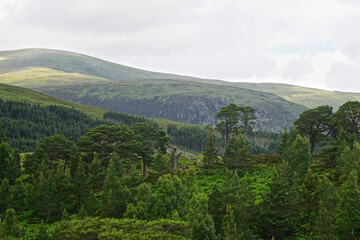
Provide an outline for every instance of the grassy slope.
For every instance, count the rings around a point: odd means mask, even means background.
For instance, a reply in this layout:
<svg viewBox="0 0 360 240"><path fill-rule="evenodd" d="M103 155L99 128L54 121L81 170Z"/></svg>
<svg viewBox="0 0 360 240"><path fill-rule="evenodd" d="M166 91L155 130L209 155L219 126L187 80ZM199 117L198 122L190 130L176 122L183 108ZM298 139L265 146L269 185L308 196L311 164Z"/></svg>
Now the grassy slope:
<svg viewBox="0 0 360 240"><path fill-rule="evenodd" d="M86 105L83 105L69 101L60 99L43 94L35 91L20 87L12 86L0 83L0 99L7 101L11 100L14 101L18 101L27 102L33 104L39 104L44 106L49 105L59 105L74 108L81 111L85 112L89 116L99 119L102 119L104 114L107 110L100 108L95 107ZM166 129L169 124L174 124L178 126L186 126L187 124L182 123L173 121L166 119L160 119L154 118L153 120L158 123L160 127ZM205 126L199 126L203 128Z"/></svg>
<svg viewBox="0 0 360 240"><path fill-rule="evenodd" d="M0 73L4 73L30 67L43 67L70 73L77 73L105 78L112 80L137 79L147 79L151 78L170 79L192 79L194 78L183 76L146 71L102 60L97 58L75 53L65 51L45 49L21 49L23 50L5 51L0 51L0 58L3 59L0 63Z"/></svg>
<svg viewBox="0 0 360 240"><path fill-rule="evenodd" d="M284 84L270 83L237 83L236 86L238 86L259 91L273 93L284 98L289 101L307 106L307 107L312 108L322 105L329 105L333 106L335 110L344 103L348 101L360 101L360 93L348 93L332 91L328 91L319 89L309 88Z"/></svg>
<svg viewBox="0 0 360 240"><path fill-rule="evenodd" d="M47 105L59 105L63 106L72 107L79 110L84 112L88 115L95 118L102 119L103 115L106 110L96 107L83 105L69 101L64 100L55 98L35 91L19 87L12 86L4 84L0 84L0 99L7 100L19 101L28 102L34 104L38 104L46 106Z"/></svg>

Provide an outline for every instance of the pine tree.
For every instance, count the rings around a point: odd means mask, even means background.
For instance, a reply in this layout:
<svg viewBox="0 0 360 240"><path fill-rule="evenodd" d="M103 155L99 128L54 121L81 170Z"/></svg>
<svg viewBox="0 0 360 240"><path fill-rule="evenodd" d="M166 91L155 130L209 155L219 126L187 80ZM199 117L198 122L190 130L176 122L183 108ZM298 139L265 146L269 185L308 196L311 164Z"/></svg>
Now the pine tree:
<svg viewBox="0 0 360 240"><path fill-rule="evenodd" d="M303 138L299 135L298 134L295 140L288 149L285 153L284 156L285 161L287 161L292 172L293 173L296 171L301 177L305 175L307 171L311 164L312 158L311 160L310 147L308 140L305 138Z"/></svg>
<svg viewBox="0 0 360 240"><path fill-rule="evenodd" d="M226 213L222 221L222 226L224 234L225 239L228 240L234 240L238 239L236 225L234 215L231 204L227 204L226 207Z"/></svg>
<svg viewBox="0 0 360 240"><path fill-rule="evenodd" d="M54 200L56 203L56 208L57 216L59 219L62 213L62 212L68 209L72 209L72 203L73 201L71 192L72 186L70 175L68 171L64 171L64 167L60 162L57 167L55 175L53 179L52 178L54 185Z"/></svg>
<svg viewBox="0 0 360 240"><path fill-rule="evenodd" d="M190 201L189 206L189 211L188 218L192 227L192 239L197 240L201 240L205 239L212 240L216 240L217 238L215 233L214 224L212 219L208 212L208 200L206 195L201 193L197 194L194 193Z"/></svg>
<svg viewBox="0 0 360 240"><path fill-rule="evenodd" d="M340 188L338 209L337 224L339 226L339 230L341 239L357 239L359 236L358 231L354 231L360 229L360 191L357 180L357 171L352 171L349 176L347 180Z"/></svg>
<svg viewBox="0 0 360 240"><path fill-rule="evenodd" d="M8 141L7 140L5 134L3 130L3 126L1 121L0 123L0 143Z"/></svg>
<svg viewBox="0 0 360 240"><path fill-rule="evenodd" d="M294 235L298 230L300 214L297 206L299 197L299 187L297 174L292 173L287 162L283 161L278 168L274 169L273 179L269 185L269 192L264 196L264 200L261 206L257 222L258 227L261 231L261 234L263 238L267 239L273 236L277 239L285 239Z"/></svg>
<svg viewBox="0 0 360 240"><path fill-rule="evenodd" d="M216 233L217 236L221 235L222 231L222 219L224 215L225 210L224 207L223 198L223 194L220 190L216 183L215 185L214 183L210 196L209 197L209 212L212 216L213 217L214 225Z"/></svg>
<svg viewBox="0 0 360 240"><path fill-rule="evenodd" d="M289 145L289 133L288 135L287 127L285 127L284 131L281 136L281 140L279 144L278 150L278 154L284 154L286 152Z"/></svg>
<svg viewBox="0 0 360 240"><path fill-rule="evenodd" d="M317 208L316 193L316 185L317 187L316 176L311 172L313 171L309 168L304 178L301 188L302 189L301 194L301 205L305 223L308 228L310 228L313 224L313 216L315 213Z"/></svg>
<svg viewBox="0 0 360 240"><path fill-rule="evenodd" d="M167 173L170 169L169 162L166 156L161 150L160 147L154 157L153 161L151 165L151 169L155 172L154 173L156 179L160 176Z"/></svg>
<svg viewBox="0 0 360 240"><path fill-rule="evenodd" d="M342 183L346 182L346 181L350 175L350 171L351 172L355 170L357 172L358 176L360 178L360 145L359 143L355 142L351 151L349 147L346 147L339 160L341 161L339 167L340 165L340 173L341 175L339 179ZM359 181L360 179L357 180Z"/></svg>
<svg viewBox="0 0 360 240"><path fill-rule="evenodd" d="M102 203L101 210L101 217L108 217L121 218L124 213L126 209L126 202L123 195L123 189L119 178L117 174L115 163L113 159L111 159L108 166L106 176L103 187Z"/></svg>
<svg viewBox="0 0 360 240"><path fill-rule="evenodd" d="M16 213L14 209L7 209L5 215L4 223L5 231L6 235L10 237L10 236L15 237L16 237L18 233L18 229L16 217Z"/></svg>
<svg viewBox="0 0 360 240"><path fill-rule="evenodd" d="M240 180L240 187L236 197L237 201L237 205L233 205L235 217L236 226L238 235L240 240L246 240L257 239L254 233L253 229L254 225L255 205L255 198L252 192L251 185L251 179L246 175Z"/></svg>
<svg viewBox="0 0 360 240"><path fill-rule="evenodd" d="M4 216L3 215L8 207L9 202L10 188L8 179L5 178L2 182L0 186L0 216Z"/></svg>
<svg viewBox="0 0 360 240"><path fill-rule="evenodd" d="M246 144L244 140L244 138L240 133L238 136L232 135L225 150L224 157L223 157L225 165L228 167L226 168L233 170L233 171L238 170L243 171L248 169L249 167L249 155Z"/></svg>
<svg viewBox="0 0 360 240"><path fill-rule="evenodd" d="M82 204L83 205L88 197L88 196L90 192L90 187L88 182L88 178L85 172L82 159L80 157L78 162L76 172L75 172L72 180L73 186L73 193L75 196L77 202L76 206L78 210Z"/></svg>
<svg viewBox="0 0 360 240"><path fill-rule="evenodd" d="M36 237L37 240L48 240L49 238L49 237L46 230L47 230L46 226L42 220L40 227L39 226L39 231Z"/></svg>
<svg viewBox="0 0 360 240"><path fill-rule="evenodd" d="M318 216L315 221L314 238L314 240L325 240L323 239L330 240L335 240L335 230L334 219L332 215L328 210L321 200L320 199Z"/></svg>
<svg viewBox="0 0 360 240"><path fill-rule="evenodd" d="M205 148L205 152L203 154L203 159L204 163L207 167L207 171L211 170L210 169L210 168L218 158L217 153L217 151L214 146L213 139L214 138L213 133L209 130L208 134L207 141Z"/></svg>
<svg viewBox="0 0 360 240"><path fill-rule="evenodd" d="M97 153L95 151L93 154L93 159L90 164L89 171L89 180L91 187L91 189L95 192L101 190L104 182L105 176L105 174L101 165L101 161L99 158Z"/></svg>

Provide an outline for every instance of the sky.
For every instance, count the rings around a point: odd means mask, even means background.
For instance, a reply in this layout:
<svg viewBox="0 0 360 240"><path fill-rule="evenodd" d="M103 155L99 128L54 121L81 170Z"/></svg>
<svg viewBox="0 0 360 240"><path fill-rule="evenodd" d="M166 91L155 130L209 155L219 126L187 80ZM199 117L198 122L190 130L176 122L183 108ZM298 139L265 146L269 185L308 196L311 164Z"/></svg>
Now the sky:
<svg viewBox="0 0 360 240"><path fill-rule="evenodd" d="M339 91L360 92L360 0L168 0L0 0L0 50L6 50L26 48L48 48L66 50L94 56L110 61L142 69L206 78L248 82L276 82Z"/></svg>

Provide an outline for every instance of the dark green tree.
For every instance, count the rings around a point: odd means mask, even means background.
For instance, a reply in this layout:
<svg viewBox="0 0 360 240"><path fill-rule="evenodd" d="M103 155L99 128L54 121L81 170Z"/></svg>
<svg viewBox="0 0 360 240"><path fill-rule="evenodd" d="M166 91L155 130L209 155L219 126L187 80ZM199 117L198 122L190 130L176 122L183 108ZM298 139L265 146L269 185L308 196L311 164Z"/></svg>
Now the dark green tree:
<svg viewBox="0 0 360 240"><path fill-rule="evenodd" d="M155 155L153 161L151 165L151 169L153 170L153 174L156 180L159 176L160 176L165 174L169 172L170 170L169 160L168 160L167 156L163 154L163 152L159 149Z"/></svg>
<svg viewBox="0 0 360 240"><path fill-rule="evenodd" d="M240 113L240 119L243 125L242 127L243 129L243 133L246 139L247 133L250 129L251 130L253 125L255 125L255 119L256 121L255 112L256 110L253 108L249 106L240 106L239 105L238 110Z"/></svg>
<svg viewBox="0 0 360 240"><path fill-rule="evenodd" d="M209 196L209 212L212 216L213 218L216 235L219 236L222 234L222 218L226 209L224 209L223 197L223 193L220 190L217 184L214 184L212 188L211 194Z"/></svg>
<svg viewBox="0 0 360 240"><path fill-rule="evenodd" d="M215 233L214 224L212 219L208 212L208 199L206 195L201 193L198 194L194 193L190 201L189 206L189 211L188 218L192 227L192 239L197 240L201 240L205 239L212 240L218 239Z"/></svg>
<svg viewBox="0 0 360 240"><path fill-rule="evenodd" d="M16 218L16 213L14 209L7 209L5 215L4 223L5 231L5 232L8 237L18 237L19 232Z"/></svg>
<svg viewBox="0 0 360 240"><path fill-rule="evenodd" d="M304 176L311 165L312 159L310 152L310 146L308 140L298 135L294 141L283 155L284 160L288 162L290 168L293 173L296 171L300 176Z"/></svg>
<svg viewBox="0 0 360 240"><path fill-rule="evenodd" d="M277 239L287 239L293 237L298 231L300 216L298 205L299 197L299 191L298 176L291 171L288 162L283 161L278 168L274 169L273 179L269 185L269 192L264 196L264 200L261 205L257 221L257 226L260 230L263 238L268 239L274 236Z"/></svg>
<svg viewBox="0 0 360 240"><path fill-rule="evenodd" d="M225 239L228 240L234 240L238 239L236 225L234 214L231 204L227 204L226 207L226 212L224 217L223 218L222 222L222 226L224 234Z"/></svg>
<svg viewBox="0 0 360 240"><path fill-rule="evenodd" d="M109 217L117 218L121 218L124 213L126 209L126 200L123 195L123 188L121 184L119 176L117 174L115 163L113 159L111 159L107 169L106 177L104 182L103 189L102 199L101 212L101 216L111 218Z"/></svg>
<svg viewBox="0 0 360 240"><path fill-rule="evenodd" d="M315 221L314 238L316 240L321 240L325 239L330 240L335 240L335 231L334 218L328 210L324 205L322 201L320 201L319 205L319 209L318 216Z"/></svg>
<svg viewBox="0 0 360 240"><path fill-rule="evenodd" d="M243 135L239 134L238 136L234 135L231 137L225 150L224 157L223 155L224 162L228 169L235 171L235 170L239 170L243 171L248 169L249 167L249 155L246 143L245 143Z"/></svg>
<svg viewBox="0 0 360 240"><path fill-rule="evenodd" d="M220 132L223 135L225 142L226 145L230 137L230 134L233 133L234 128L235 128L239 121L239 114L238 110L239 110L237 105L233 103L229 105L221 108L219 112L216 114L216 118L220 121L216 126L216 127Z"/></svg>
<svg viewBox="0 0 360 240"><path fill-rule="evenodd" d="M207 171L211 170L210 169L210 168L218 158L217 154L217 150L215 148L213 140L214 137L212 132L210 130L208 133L207 141L205 149L205 151L203 154L203 160L205 164L207 167Z"/></svg>
<svg viewBox="0 0 360 240"><path fill-rule="evenodd" d="M349 133L355 135L359 136L360 118L360 102L358 101L351 101L344 103L335 114L336 119L337 119L340 126Z"/></svg>
<svg viewBox="0 0 360 240"><path fill-rule="evenodd" d="M338 206L337 224L339 228L339 234L341 239L357 239L360 235L359 236L360 222L360 190L358 184L358 177L356 171L352 171L349 176L346 182L340 187L339 196L340 200Z"/></svg>
<svg viewBox="0 0 360 240"><path fill-rule="evenodd" d="M87 175L86 175L83 162L81 158L79 158L76 171L73 177L72 178L73 190L72 190L76 200L76 208L79 209L85 202L89 195L90 191L90 187Z"/></svg>
<svg viewBox="0 0 360 240"><path fill-rule="evenodd" d="M316 144L327 139L328 136L330 136L331 132L330 124L332 116L332 107L328 106L319 106L319 107L305 111L300 115L299 119L296 120L294 124L295 128L299 131L299 134L303 136L308 138L310 143L311 154L313 154L315 145Z"/></svg>

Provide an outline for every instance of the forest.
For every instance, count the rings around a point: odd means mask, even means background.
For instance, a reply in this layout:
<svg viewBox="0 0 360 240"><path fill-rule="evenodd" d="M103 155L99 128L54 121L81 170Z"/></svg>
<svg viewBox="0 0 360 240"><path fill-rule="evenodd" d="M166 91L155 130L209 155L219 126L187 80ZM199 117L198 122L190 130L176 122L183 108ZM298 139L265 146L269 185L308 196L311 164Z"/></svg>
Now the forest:
<svg viewBox="0 0 360 240"><path fill-rule="evenodd" d="M202 153L189 155L176 148L165 131L148 121L135 121L127 126L106 122L92 127L90 121L85 134L74 139L69 136L56 134L39 142L31 153L22 154L9 143L7 134L0 128L0 239L195 239L229 240L244 239L360 239L360 102L346 102L334 113L330 106L320 106L303 112L291 128L285 129L281 137L270 133L255 133L250 130L256 123L253 108L233 104L223 107L217 114L218 124L213 128L207 128L201 138L205 147L196 146ZM267 135L272 139L280 138L278 145L266 143L270 149L278 154L250 154L249 138L261 142L261 136ZM113 112L106 118L122 122ZM189 134L177 133L178 141ZM171 131L180 131L171 125ZM8 127L3 121L4 130Z"/></svg>

